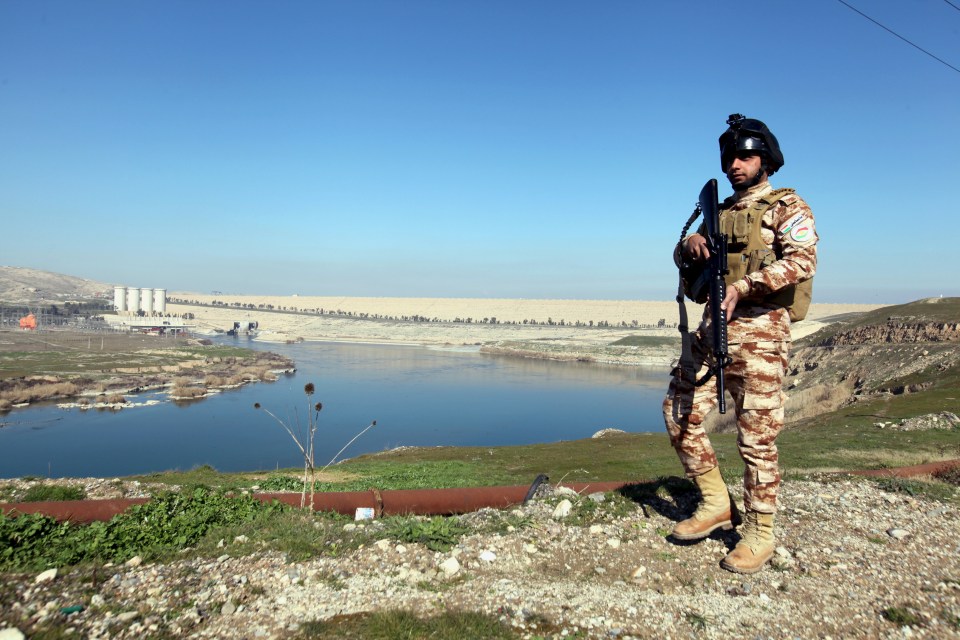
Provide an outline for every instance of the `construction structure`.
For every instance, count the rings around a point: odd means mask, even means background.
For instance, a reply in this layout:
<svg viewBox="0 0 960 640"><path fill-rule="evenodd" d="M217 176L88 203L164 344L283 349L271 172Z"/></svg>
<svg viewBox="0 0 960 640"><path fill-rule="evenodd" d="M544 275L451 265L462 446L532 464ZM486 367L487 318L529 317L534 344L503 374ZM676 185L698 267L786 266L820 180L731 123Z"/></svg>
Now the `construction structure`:
<svg viewBox="0 0 960 640"><path fill-rule="evenodd" d="M114 300L115 316L107 315L103 319L114 329L161 335L176 335L187 332L194 326L185 323L183 318L168 316L166 309L166 288L147 288L120 286L114 286Z"/></svg>
<svg viewBox="0 0 960 640"><path fill-rule="evenodd" d="M114 286L114 307L119 315L126 314L137 316L142 314L146 316L161 315L166 314L166 288L146 288Z"/></svg>

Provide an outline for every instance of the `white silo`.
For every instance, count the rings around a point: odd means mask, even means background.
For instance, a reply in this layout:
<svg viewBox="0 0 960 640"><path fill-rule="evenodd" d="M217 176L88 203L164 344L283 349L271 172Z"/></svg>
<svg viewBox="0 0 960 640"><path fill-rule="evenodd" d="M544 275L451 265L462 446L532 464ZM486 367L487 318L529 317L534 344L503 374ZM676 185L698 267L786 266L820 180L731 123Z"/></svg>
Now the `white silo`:
<svg viewBox="0 0 960 640"><path fill-rule="evenodd" d="M134 315L138 313L140 309L140 289L136 287L128 287L127 292L127 311Z"/></svg>
<svg viewBox="0 0 960 640"><path fill-rule="evenodd" d="M153 304L154 310L157 314L166 314L166 289L154 289L154 300Z"/></svg>
<svg viewBox="0 0 960 640"><path fill-rule="evenodd" d="M140 307L148 317L149 316L153 315L154 309L154 305L153 288L142 288L140 291Z"/></svg>
<svg viewBox="0 0 960 640"><path fill-rule="evenodd" d="M115 310L119 313L125 312L127 310L126 297L127 291L126 287L120 286L114 286L114 302Z"/></svg>

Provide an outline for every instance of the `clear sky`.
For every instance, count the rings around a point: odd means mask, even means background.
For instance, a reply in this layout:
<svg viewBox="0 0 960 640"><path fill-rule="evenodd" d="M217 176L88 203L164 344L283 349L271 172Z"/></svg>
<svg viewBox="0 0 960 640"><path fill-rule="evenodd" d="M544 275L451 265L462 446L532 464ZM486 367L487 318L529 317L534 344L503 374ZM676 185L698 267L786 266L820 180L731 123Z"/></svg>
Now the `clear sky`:
<svg viewBox="0 0 960 640"><path fill-rule="evenodd" d="M122 285L239 294L628 299L672 299L677 286L670 252L705 180L721 178L721 198L730 190L719 169L717 139L733 111L764 120L779 138L787 162L772 184L793 187L813 206L821 239L815 302L897 303L935 295L960 295L957 237L960 164L960 74L834 0L703 1L427 0L98 1L0 0L0 264L49 270ZM849 4L954 67L960 67L960 1L846 0Z"/></svg>

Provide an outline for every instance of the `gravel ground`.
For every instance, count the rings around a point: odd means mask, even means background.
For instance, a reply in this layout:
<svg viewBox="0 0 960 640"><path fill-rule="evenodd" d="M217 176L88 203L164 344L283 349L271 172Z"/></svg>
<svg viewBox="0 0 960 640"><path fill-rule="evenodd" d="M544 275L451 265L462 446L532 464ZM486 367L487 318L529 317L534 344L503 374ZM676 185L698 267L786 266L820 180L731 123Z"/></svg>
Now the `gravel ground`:
<svg viewBox="0 0 960 640"><path fill-rule="evenodd" d="M770 567L750 577L724 572L717 564L737 539L731 532L693 544L677 544L665 536L695 498L667 482L635 504L607 495L579 496L553 491L513 511L484 510L461 518L475 530L500 531L466 536L448 553L386 539L382 522L339 524L346 536L365 535L366 545L343 556L290 564L276 552L230 558L229 547L246 541L224 541L224 556L159 564L128 563L103 569L95 586L65 568L57 576L7 575L1 619L28 635L50 625L73 628L78 637L103 638L177 637L238 639L295 637L301 622L388 608L406 608L424 614L462 608L496 615L527 637L654 638L960 638L960 513L954 503L942 503L885 491L865 478L827 478L784 483L777 525L778 551ZM586 502L598 516L589 524L573 524ZM81 604L84 610L66 615L61 608ZM565 500L573 504L573 514L562 517ZM139 493L140 486L122 492Z"/></svg>

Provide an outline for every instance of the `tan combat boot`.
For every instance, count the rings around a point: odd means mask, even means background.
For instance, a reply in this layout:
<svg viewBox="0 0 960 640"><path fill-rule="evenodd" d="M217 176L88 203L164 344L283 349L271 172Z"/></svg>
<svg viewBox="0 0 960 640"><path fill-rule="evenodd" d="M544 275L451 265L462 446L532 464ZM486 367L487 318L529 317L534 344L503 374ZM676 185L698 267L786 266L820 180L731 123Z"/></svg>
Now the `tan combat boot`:
<svg viewBox="0 0 960 640"><path fill-rule="evenodd" d="M728 530L733 528L733 509L727 488L721 476L719 467L715 467L708 472L693 478L702 495L701 501L693 516L676 524L672 532L674 538L680 540L698 540L706 537L717 528Z"/></svg>
<svg viewBox="0 0 960 640"><path fill-rule="evenodd" d="M743 574L751 574L760 571L764 565L774 555L775 540L773 530L774 515L769 513L761 513L754 511L747 511L744 520L744 524L740 533L741 539L733 550L721 562L721 567L730 571Z"/></svg>

